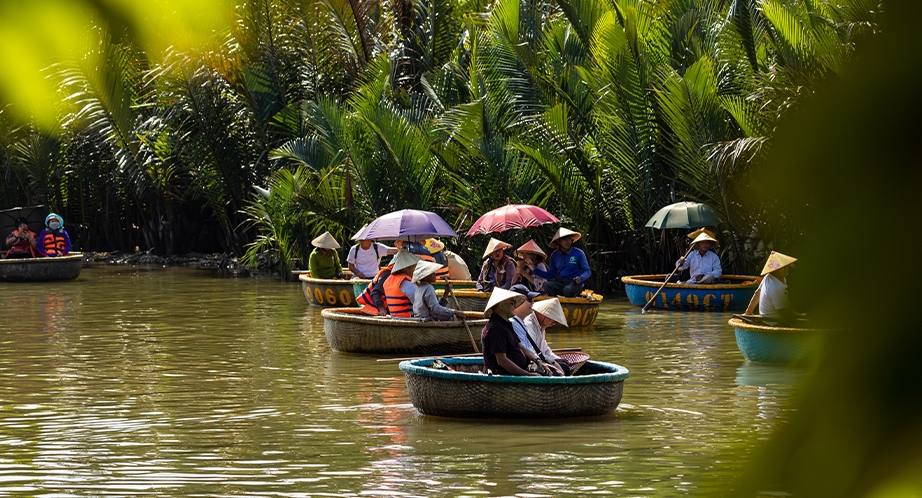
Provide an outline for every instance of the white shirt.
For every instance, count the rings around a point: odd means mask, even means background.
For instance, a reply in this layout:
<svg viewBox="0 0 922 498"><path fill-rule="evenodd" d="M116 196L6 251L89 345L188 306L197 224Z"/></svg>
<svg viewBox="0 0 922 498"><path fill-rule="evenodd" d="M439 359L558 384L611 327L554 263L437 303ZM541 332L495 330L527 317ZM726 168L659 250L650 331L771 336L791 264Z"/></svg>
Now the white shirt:
<svg viewBox="0 0 922 498"><path fill-rule="evenodd" d="M529 335L532 339L537 344L545 358L549 360L555 360L559 357L553 353L546 340L546 330L539 325L537 317L533 312L530 316L526 317L524 321Z"/></svg>
<svg viewBox="0 0 922 498"><path fill-rule="evenodd" d="M780 318L779 311L789 307L787 288L787 284L776 277L769 273L763 279L759 287L760 291L759 307L760 313L763 317L772 318Z"/></svg>
<svg viewBox="0 0 922 498"><path fill-rule="evenodd" d="M373 242L371 246L366 250L361 248L360 244L353 245L348 252L347 259L347 263L353 263L357 270L370 278L378 272L381 258L385 256L390 248L384 244ZM377 255L374 249L377 248Z"/></svg>
<svg viewBox="0 0 922 498"><path fill-rule="evenodd" d="M712 274L715 280L719 279L722 274L722 270L719 256L712 251L707 251L703 257L698 250L694 250L686 259L684 264L679 267L679 270L689 269L691 277L698 275Z"/></svg>
<svg viewBox="0 0 922 498"><path fill-rule="evenodd" d="M510 321L520 343L524 348L538 355L528 338L527 328L523 320L517 316L513 316ZM534 316L533 312L530 316Z"/></svg>

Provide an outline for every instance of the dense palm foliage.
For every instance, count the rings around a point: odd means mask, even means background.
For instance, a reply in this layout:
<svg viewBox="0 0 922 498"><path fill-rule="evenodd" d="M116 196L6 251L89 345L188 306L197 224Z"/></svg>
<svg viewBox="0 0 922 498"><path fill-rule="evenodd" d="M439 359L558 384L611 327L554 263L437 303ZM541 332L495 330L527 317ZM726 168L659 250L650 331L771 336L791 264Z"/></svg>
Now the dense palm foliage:
<svg viewBox="0 0 922 498"><path fill-rule="evenodd" d="M877 0L557 0L499 0L489 3L472 0L261 0L238 3L236 27L194 53L167 53L155 61L103 32L98 48L81 62L53 67L63 95L60 134L41 133L0 117L0 163L4 177L0 206L44 203L63 213L78 245L89 250L148 248L158 252L221 251L247 255L253 263L261 252L274 251L285 266L306 258L310 237L327 229L342 240L374 216L405 207L436 210L461 232L482 213L509 201L542 205L582 232L592 258L621 274L658 269L675 256L677 233L656 234L642 226L659 207L682 199L707 202L728 220L721 228L727 266L747 272L766 247L790 244L798 235L798 227L748 180L771 144L771 136L800 98L846 72L862 37L874 33ZM462 240L464 248L486 243Z"/></svg>

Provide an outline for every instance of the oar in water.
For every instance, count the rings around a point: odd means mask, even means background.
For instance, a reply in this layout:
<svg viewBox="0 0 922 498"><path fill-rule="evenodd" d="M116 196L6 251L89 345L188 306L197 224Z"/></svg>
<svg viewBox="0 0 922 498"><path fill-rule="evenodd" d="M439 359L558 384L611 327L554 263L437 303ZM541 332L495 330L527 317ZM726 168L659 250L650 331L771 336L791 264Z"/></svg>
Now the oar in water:
<svg viewBox="0 0 922 498"><path fill-rule="evenodd" d="M466 317L462 316L460 319L468 333L475 354L481 354L477 346L472 333L467 322ZM443 277L445 281L445 293L450 294L453 299L455 306L456 310L460 310L460 306L457 299L452 290L452 287L448 277Z"/></svg>
<svg viewBox="0 0 922 498"><path fill-rule="evenodd" d="M645 314L647 310L655 300L658 295L663 289L677 270L679 269L677 265L670 274L666 278L664 282L654 294L651 298L642 309L640 313ZM690 253L695 246L693 243L688 250L683 258L687 258Z"/></svg>
<svg viewBox="0 0 922 498"><path fill-rule="evenodd" d="M401 358L387 358L377 359L378 362L403 361L408 360L428 359L431 358L436 359L441 358L464 357L472 357L480 355L482 353L472 353L468 354L457 354L434 356L407 357ZM560 353L582 352L581 347L574 347L572 348L561 348L552 350L555 354Z"/></svg>

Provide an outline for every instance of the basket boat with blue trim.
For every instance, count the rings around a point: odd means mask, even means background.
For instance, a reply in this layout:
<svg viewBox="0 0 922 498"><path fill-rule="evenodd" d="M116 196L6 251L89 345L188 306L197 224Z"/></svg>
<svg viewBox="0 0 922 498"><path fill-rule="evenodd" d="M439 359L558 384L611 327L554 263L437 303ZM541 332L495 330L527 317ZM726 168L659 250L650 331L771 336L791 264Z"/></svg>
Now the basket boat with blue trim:
<svg viewBox="0 0 922 498"><path fill-rule="evenodd" d="M83 253L71 252L67 256L57 257L47 257L16 259L0 259L0 281L17 282L56 281L76 279L81 272L83 265Z"/></svg>
<svg viewBox="0 0 922 498"><path fill-rule="evenodd" d="M759 285L760 277L740 275L722 275L721 280L728 283L695 285L668 283L659 294L651 306L657 309L691 311L732 311L745 309ZM642 307L648 302L663 283L667 274L658 274L621 277L628 298L633 305Z"/></svg>
<svg viewBox="0 0 922 498"><path fill-rule="evenodd" d="M788 327L782 327L765 324L753 323L761 320L760 316L754 315L745 320L737 317L730 319L728 323L734 328L737 345L740 351L746 359L752 362L779 364L801 364L815 360L824 331L820 329Z"/></svg>
<svg viewBox="0 0 922 498"><path fill-rule="evenodd" d="M503 375L487 375L477 372L483 369L483 359L479 357L457 357L438 359L453 370L432 368L435 358L402 361L399 366L405 373L410 400L419 412L426 415L465 418L551 418L601 416L614 413L622 398L624 381L629 375L627 368L614 364L589 360L571 377L534 377Z"/></svg>

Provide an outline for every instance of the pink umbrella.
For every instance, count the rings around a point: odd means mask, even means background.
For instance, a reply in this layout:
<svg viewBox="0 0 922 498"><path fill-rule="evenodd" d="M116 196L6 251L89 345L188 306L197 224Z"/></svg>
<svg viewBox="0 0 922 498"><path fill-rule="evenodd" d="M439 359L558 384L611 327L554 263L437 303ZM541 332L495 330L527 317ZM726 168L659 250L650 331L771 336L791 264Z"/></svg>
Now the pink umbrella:
<svg viewBox="0 0 922 498"><path fill-rule="evenodd" d="M478 219L467 233L468 236L491 233L536 226L547 223L558 223L560 220L547 211L537 206L520 204L508 204L486 213Z"/></svg>

